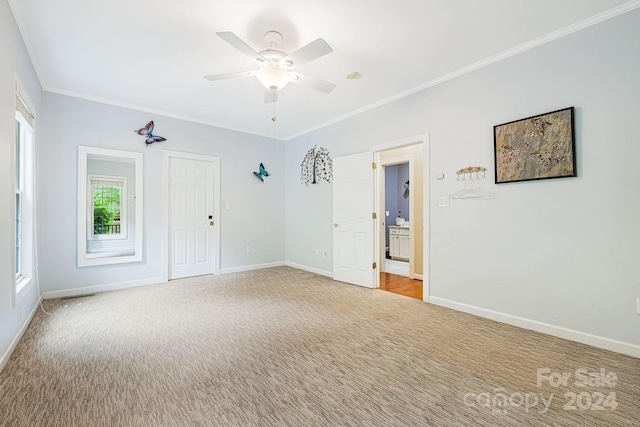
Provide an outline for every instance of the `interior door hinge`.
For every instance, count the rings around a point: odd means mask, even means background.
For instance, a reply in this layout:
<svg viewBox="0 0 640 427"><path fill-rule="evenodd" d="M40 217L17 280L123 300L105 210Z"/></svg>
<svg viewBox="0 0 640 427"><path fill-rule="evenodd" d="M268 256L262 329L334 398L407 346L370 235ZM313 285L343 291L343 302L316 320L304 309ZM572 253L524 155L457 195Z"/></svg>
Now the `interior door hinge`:
<svg viewBox="0 0 640 427"><path fill-rule="evenodd" d="M372 214L372 219L377 219L377 215L374 211Z"/></svg>
<svg viewBox="0 0 640 427"><path fill-rule="evenodd" d="M377 167L377 165L374 161L372 164L372 169L376 169Z"/></svg>
<svg viewBox="0 0 640 427"><path fill-rule="evenodd" d="M376 269L377 268L377 264L375 261L372 265L372 269Z"/></svg>

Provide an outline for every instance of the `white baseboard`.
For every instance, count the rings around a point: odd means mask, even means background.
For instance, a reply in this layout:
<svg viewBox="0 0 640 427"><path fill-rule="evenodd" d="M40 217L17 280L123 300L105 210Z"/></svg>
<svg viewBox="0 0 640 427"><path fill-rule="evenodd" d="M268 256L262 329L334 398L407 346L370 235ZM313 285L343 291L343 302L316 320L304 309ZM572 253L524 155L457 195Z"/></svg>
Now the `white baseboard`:
<svg viewBox="0 0 640 427"><path fill-rule="evenodd" d="M318 269L295 263L288 261L286 261L285 265L290 267L295 268L306 271L321 275L328 277L333 278L333 272Z"/></svg>
<svg viewBox="0 0 640 427"><path fill-rule="evenodd" d="M14 338L4 352L0 357L0 373L3 369L10 358L13 352L17 346L38 310L40 306L40 302L42 298L41 296L27 317L18 331Z"/></svg>
<svg viewBox="0 0 640 427"><path fill-rule="evenodd" d="M423 275L421 274L414 274L413 278L419 280L423 280Z"/></svg>
<svg viewBox="0 0 640 427"><path fill-rule="evenodd" d="M282 261L277 262L260 264L244 266L225 268L220 269L219 274L226 274L242 272L275 267L284 266L286 262Z"/></svg>
<svg viewBox="0 0 640 427"><path fill-rule="evenodd" d="M127 282L122 282L100 285L69 289L57 291L45 292L43 294L43 299L49 299L76 296L100 292L118 290L155 284L162 283L163 281L161 277L153 278Z"/></svg>
<svg viewBox="0 0 640 427"><path fill-rule="evenodd" d="M582 332L528 319L478 307L441 298L430 296L429 302L436 305L464 312L500 322L569 340L619 353L625 354L630 356L640 358L640 345L615 340Z"/></svg>

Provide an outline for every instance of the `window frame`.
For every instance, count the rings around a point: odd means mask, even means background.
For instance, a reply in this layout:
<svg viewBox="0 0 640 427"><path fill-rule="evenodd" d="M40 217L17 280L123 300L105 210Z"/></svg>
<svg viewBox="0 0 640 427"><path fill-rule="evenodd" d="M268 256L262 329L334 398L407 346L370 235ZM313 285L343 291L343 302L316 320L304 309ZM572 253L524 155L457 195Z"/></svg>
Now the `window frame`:
<svg viewBox="0 0 640 427"><path fill-rule="evenodd" d="M126 240L128 236L128 216L127 207L128 203L127 178L123 176L116 176L92 174L88 174L87 177L87 195L89 203L87 203L88 212L87 213L87 218L89 222L88 227L89 232L87 238L90 240ZM94 213L96 207L93 203L95 191L94 187L99 182L105 185L116 186L120 187L120 232L116 234L95 234Z"/></svg>
<svg viewBox="0 0 640 427"><path fill-rule="evenodd" d="M34 109L28 96L16 73L14 71L15 95L14 122L16 126L11 147L11 176L14 195L11 202L14 219L14 234L12 256L12 264L15 270L13 278L13 306L17 306L22 297L35 284L35 259L36 255L35 234L36 221L35 214L35 154L36 126Z"/></svg>
<svg viewBox="0 0 640 427"><path fill-rule="evenodd" d="M17 111L15 120L16 128L14 148L14 189L15 193L14 204L14 242L15 246L14 251L15 283L19 283L23 276L23 267L22 265L23 259L22 230L23 226L22 221L23 199L23 164L24 156L22 152L22 141L23 137L21 121L18 117Z"/></svg>

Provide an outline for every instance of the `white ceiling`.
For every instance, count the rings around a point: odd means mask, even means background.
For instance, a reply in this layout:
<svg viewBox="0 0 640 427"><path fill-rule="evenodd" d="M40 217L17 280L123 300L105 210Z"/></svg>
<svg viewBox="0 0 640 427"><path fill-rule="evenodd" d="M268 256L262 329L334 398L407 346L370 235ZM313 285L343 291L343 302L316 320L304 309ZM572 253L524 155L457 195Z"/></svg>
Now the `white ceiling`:
<svg viewBox="0 0 640 427"><path fill-rule="evenodd" d="M259 51L265 48L264 32L278 30L285 38L279 48L289 53L322 36L335 51L325 56L300 66L297 71L337 84L336 89L329 95L291 84L281 90L276 107L276 138L285 140L432 85L469 69L473 69L640 6L640 1L611 0L176 0L9 0L42 85L45 90L147 111L151 120L160 114L260 135L273 137L273 104L264 104L264 89L254 77L208 82L202 76L254 69L255 63L214 34L220 31L231 31ZM363 73L363 79L349 80L344 76L351 71Z"/></svg>

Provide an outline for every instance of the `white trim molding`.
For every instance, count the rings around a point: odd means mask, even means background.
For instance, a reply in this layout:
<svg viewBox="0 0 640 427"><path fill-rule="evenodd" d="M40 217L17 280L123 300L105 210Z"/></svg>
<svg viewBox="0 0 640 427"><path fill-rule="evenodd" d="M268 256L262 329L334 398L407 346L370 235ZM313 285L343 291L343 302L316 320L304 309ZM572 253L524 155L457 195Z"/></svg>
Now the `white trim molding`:
<svg viewBox="0 0 640 427"><path fill-rule="evenodd" d="M0 373L2 371L9 360L14 351L30 324L35 315L40 307L40 303L43 298L41 295L31 311L28 316L25 320L9 345L4 352L0 357Z"/></svg>
<svg viewBox="0 0 640 427"><path fill-rule="evenodd" d="M485 318L514 326L539 332L572 341L635 357L640 359L640 345L615 340L545 323L491 310L442 298L431 296L429 302L433 304Z"/></svg>
<svg viewBox="0 0 640 427"><path fill-rule="evenodd" d="M226 268L220 269L219 274L228 274L249 271L270 268L284 266L286 262L282 261L277 262L259 264L242 266Z"/></svg>
<svg viewBox="0 0 640 427"><path fill-rule="evenodd" d="M640 7L640 0L632 0L623 4L590 17L583 20L534 39L453 71L439 76L427 82L357 109L285 137L283 140L287 141L358 115L401 99L477 70L548 43L589 27L632 11Z"/></svg>
<svg viewBox="0 0 640 427"><path fill-rule="evenodd" d="M378 153L390 150L422 144L423 159L422 160L423 173L423 275L416 275L414 271L410 271L410 277L415 279L419 277L423 282L423 301L429 302L430 294L429 274L430 268L430 204L430 132L423 133L369 146L369 150L376 154L375 158L378 162ZM380 230L376 227L375 249L376 261L380 266L383 261L380 256L381 252L380 243L381 239L379 234ZM378 181L378 177L373 189L375 206L379 206ZM379 277L376 281L376 288L379 287ZM382 218L382 211L379 216Z"/></svg>
<svg viewBox="0 0 640 427"><path fill-rule="evenodd" d="M331 278L333 278L333 272L331 271L327 271L303 265L288 261L286 261L285 264L287 266L298 269L313 273Z"/></svg>
<svg viewBox="0 0 640 427"><path fill-rule="evenodd" d="M50 299L68 297L72 297L101 292L126 289L149 285L158 284L164 282L161 277L157 277L153 278L145 279L135 281L121 282L76 288L48 292L44 292L42 296L43 299Z"/></svg>

